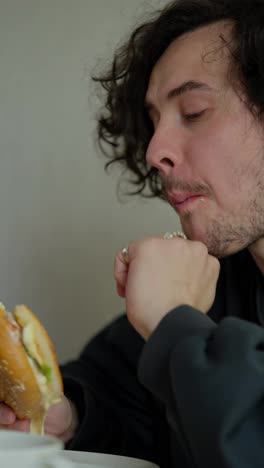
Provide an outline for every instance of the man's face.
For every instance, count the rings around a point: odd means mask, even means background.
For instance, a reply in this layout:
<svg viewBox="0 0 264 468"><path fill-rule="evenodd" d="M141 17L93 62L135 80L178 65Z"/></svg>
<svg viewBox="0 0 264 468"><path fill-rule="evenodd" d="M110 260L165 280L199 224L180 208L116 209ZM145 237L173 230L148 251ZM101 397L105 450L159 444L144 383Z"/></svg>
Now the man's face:
<svg viewBox="0 0 264 468"><path fill-rule="evenodd" d="M155 129L147 151L147 160L150 165L157 168L163 181L166 196L179 215L184 232L191 240L200 240L206 244L210 253L219 257L233 253L249 245L264 235L264 129L254 118L239 95L239 85L231 82L229 75L230 53L224 48L220 36L227 40L231 38L231 24L221 22L201 28L178 39L169 46L152 71L146 96L146 104Z"/></svg>

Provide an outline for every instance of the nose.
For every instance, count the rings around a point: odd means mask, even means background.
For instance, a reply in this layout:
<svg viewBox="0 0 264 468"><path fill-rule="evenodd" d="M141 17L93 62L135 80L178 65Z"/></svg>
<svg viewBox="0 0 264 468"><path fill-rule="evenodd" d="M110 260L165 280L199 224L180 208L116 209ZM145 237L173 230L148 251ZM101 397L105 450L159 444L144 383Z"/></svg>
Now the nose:
<svg viewBox="0 0 264 468"><path fill-rule="evenodd" d="M157 169L163 176L168 176L177 169L182 162L183 158L183 150L179 139L175 132L169 131L166 132L162 131L156 130L148 146L146 154L146 159L149 165Z"/></svg>

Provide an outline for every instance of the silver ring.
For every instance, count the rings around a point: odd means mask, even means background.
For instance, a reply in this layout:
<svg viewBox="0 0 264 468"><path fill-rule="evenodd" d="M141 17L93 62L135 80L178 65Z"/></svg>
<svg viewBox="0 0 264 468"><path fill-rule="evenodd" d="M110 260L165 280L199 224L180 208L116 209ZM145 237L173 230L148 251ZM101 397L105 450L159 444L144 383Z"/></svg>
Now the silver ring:
<svg viewBox="0 0 264 468"><path fill-rule="evenodd" d="M176 231L178 232L168 232L162 237L165 239L170 239L168 240L179 237L180 238L185 239L183 240L187 240L187 239L186 235L182 232L180 231Z"/></svg>
<svg viewBox="0 0 264 468"><path fill-rule="evenodd" d="M123 258L125 262L125 263L129 264L129 256L128 247L126 247L122 249L121 253Z"/></svg>

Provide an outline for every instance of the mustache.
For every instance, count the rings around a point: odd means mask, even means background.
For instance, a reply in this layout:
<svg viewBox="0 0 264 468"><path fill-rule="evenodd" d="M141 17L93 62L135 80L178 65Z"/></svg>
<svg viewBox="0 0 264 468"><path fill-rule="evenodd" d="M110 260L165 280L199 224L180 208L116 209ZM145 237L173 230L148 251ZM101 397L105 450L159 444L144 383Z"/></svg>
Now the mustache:
<svg viewBox="0 0 264 468"><path fill-rule="evenodd" d="M188 192L199 195L204 195L209 197L213 194L212 193L210 189L206 184L198 182L193 181L193 182L184 181L179 179L171 178L173 177L164 177L164 175L161 179L162 192L166 197L166 194L173 191L177 191Z"/></svg>

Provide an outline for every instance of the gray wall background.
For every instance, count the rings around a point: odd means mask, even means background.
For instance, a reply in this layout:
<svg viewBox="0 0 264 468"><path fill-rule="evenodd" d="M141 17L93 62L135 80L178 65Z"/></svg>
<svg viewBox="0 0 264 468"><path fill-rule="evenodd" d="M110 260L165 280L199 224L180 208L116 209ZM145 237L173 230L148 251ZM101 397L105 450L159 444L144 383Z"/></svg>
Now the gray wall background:
<svg viewBox="0 0 264 468"><path fill-rule="evenodd" d="M96 148L94 140L95 114L99 106L89 79L90 72L100 69L108 61L117 45L126 37L132 26L158 5L164 5L165 1L116 0L0 0L0 57L1 69L0 92L0 207L1 219L0 242L0 299L11 310L16 303L27 303L44 323L54 341L60 362L75 357L89 337L124 309L124 301L117 297L113 275L113 261L116 251L131 239L164 232L178 228L178 220L171 209L160 201L144 201L139 198L124 199L125 203L120 203L116 194L119 173L116 169L108 175L104 172L104 159Z"/></svg>

